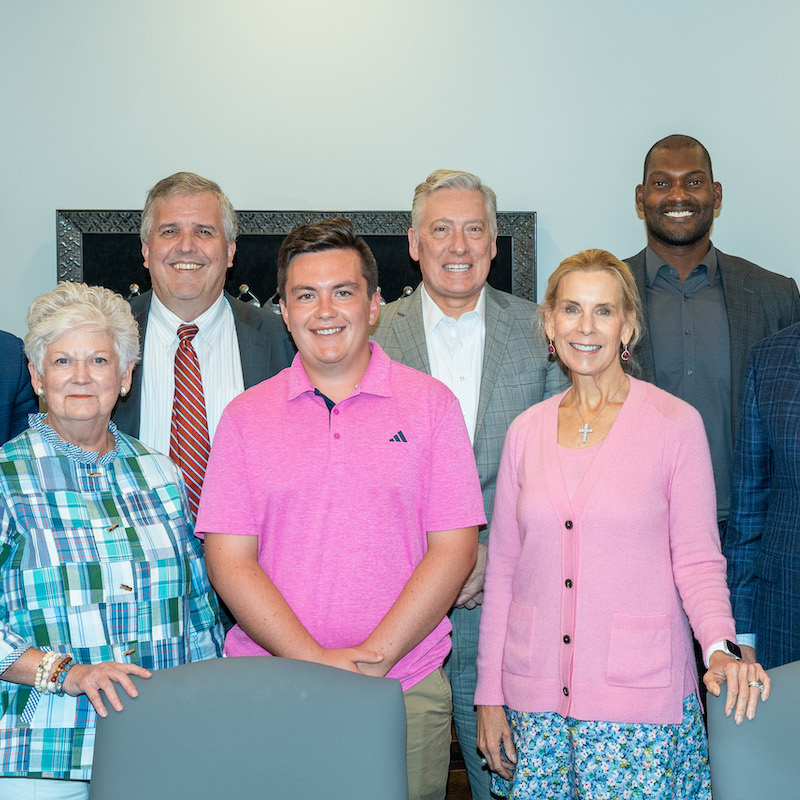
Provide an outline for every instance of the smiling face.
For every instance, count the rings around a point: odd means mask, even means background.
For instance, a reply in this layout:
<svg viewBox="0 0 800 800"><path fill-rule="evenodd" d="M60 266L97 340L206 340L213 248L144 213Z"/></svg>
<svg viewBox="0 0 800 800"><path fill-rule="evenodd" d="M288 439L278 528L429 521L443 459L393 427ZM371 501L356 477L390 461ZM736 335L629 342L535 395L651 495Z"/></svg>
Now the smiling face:
<svg viewBox="0 0 800 800"><path fill-rule="evenodd" d="M286 283L286 299L279 301L283 317L297 347L305 370L315 385L319 376L332 374L342 382L351 381L353 386L359 382L369 362L369 328L376 323L380 312L380 296L378 291L368 298L366 279L362 275L360 255L349 248L298 254L289 264Z"/></svg>
<svg viewBox="0 0 800 800"><path fill-rule="evenodd" d="M222 213L218 198L209 191L197 194L180 194L156 200L153 210L153 222L148 241L142 244L143 265L149 270L154 292L161 302L184 321L191 322L209 308L218 298L223 291L227 270L231 266L236 247L235 242L227 242L224 235Z"/></svg>
<svg viewBox="0 0 800 800"><path fill-rule="evenodd" d="M554 309L545 316L545 330L548 337L554 341L557 354L568 369L574 374L599 377L610 371L616 372L621 371L619 359L621 344L629 341L633 333L632 321L627 319L624 312L622 291L616 278L610 272L581 270L565 274L559 284Z"/></svg>
<svg viewBox="0 0 800 800"><path fill-rule="evenodd" d="M46 348L43 361L43 370L40 374L33 365L29 364L32 384L36 393L41 388L48 407L48 422L63 440L76 443L76 432L80 427L95 426L102 430L106 429L121 388L130 389L133 363L124 373L120 373L120 363L112 338L108 332L95 330L90 326L81 326L67 331Z"/></svg>
<svg viewBox="0 0 800 800"><path fill-rule="evenodd" d="M696 147L683 147L676 149L656 149L651 155L644 184L638 186L636 192L637 207L644 215L649 240L671 247L688 247L708 238L714 220L714 211L720 207L722 196L721 184L712 180L708 164L701 149Z"/></svg>
<svg viewBox="0 0 800 800"><path fill-rule="evenodd" d="M434 191L425 198L418 230L409 229L409 250L412 258L420 263L425 289L444 313L457 318L463 313L474 309L481 291L487 279L492 261L496 254L496 232L492 233L483 193L478 190L447 188Z"/></svg>

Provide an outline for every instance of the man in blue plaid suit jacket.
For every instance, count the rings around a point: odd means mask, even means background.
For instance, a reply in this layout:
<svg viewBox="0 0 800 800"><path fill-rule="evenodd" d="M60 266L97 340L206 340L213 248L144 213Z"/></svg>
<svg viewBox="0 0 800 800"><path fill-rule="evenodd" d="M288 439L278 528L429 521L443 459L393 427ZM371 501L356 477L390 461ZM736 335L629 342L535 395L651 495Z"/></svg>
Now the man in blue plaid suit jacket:
<svg viewBox="0 0 800 800"><path fill-rule="evenodd" d="M800 659L800 456L800 323L796 323L753 345L750 351L741 412L741 425L733 460L731 500L731 514L723 549L728 561L728 579L739 643L748 633L755 638L744 640L756 648L742 647L746 658L760 661L766 669Z"/></svg>
<svg viewBox="0 0 800 800"><path fill-rule="evenodd" d="M488 526L479 532L479 559L451 613L453 647L445 668L452 686L455 725L474 800L490 800L490 781L477 750L475 707L477 643L486 554L499 461L508 425L525 409L567 387L567 379L556 363L549 363L545 342L534 330L536 305L491 287L486 281L496 249L496 196L473 174L448 170L437 170L415 189L409 243L411 257L419 261L424 280L411 295L384 306L373 337L391 358L444 381L459 399L473 444L482 490Z"/></svg>

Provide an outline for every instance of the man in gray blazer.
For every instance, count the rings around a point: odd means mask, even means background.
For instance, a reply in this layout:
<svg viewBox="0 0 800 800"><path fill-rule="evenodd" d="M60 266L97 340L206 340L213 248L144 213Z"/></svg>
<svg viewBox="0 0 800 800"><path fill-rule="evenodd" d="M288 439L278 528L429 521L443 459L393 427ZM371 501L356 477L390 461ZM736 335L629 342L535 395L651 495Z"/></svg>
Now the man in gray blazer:
<svg viewBox="0 0 800 800"><path fill-rule="evenodd" d="M496 194L473 174L448 170L437 170L416 188L412 209L412 227L408 232L410 254L420 265L423 280L414 293L384 307L373 336L390 357L444 381L459 399L472 442L482 488L485 511L489 525L480 532L478 563L462 589L451 613L453 648L445 668L452 685L456 729L474 800L490 800L489 779L477 750L474 702L478 632L488 537L499 462L507 428L513 419L531 405L566 387L566 379L557 364L548 362L546 343L534 334L535 304L489 287L487 279L496 250Z"/></svg>
<svg viewBox="0 0 800 800"><path fill-rule="evenodd" d="M647 248L627 260L633 272L646 312L645 334L635 354L645 378L694 405L703 417L710 443L717 492L720 533L724 535L729 512L731 458L739 421L743 379L749 346L800 319L800 298L795 280L768 271L748 261L722 253L709 241L714 215L722 203L722 185L714 180L710 156L700 141L686 135L671 135L654 144L645 158L643 183L636 188L636 203L646 225Z"/></svg>
<svg viewBox="0 0 800 800"><path fill-rule="evenodd" d="M199 329L193 341L198 357L203 384L209 434L211 439L225 405L240 392L288 367L295 353L281 319L272 312L240 302L223 291L228 268L232 266L238 228L235 209L216 183L192 173L179 172L157 183L148 194L142 217L141 236L144 264L150 273L153 289L130 303L141 330L143 361L135 371L130 394L119 401L113 418L120 429L162 452L169 453L174 383L174 360L178 342L177 329L181 323L195 323Z"/></svg>

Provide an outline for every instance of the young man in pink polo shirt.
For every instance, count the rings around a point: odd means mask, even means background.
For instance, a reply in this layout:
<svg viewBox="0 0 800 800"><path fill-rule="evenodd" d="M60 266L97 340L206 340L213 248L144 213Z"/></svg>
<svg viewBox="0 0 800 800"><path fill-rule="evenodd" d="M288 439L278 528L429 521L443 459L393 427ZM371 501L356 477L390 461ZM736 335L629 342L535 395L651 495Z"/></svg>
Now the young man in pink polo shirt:
<svg viewBox="0 0 800 800"><path fill-rule="evenodd" d="M213 443L196 528L205 535L210 580L239 621L226 638L227 655L275 655L319 662L356 672L399 678L405 694L408 722L409 798L444 798L449 760L450 690L441 667L450 648L448 611L476 560L477 526L485 522L478 476L462 413L454 396L442 383L389 359L367 334L381 312L375 258L347 219L334 218L296 228L283 242L277 263L282 314L299 352L291 367L237 397L224 412Z"/></svg>

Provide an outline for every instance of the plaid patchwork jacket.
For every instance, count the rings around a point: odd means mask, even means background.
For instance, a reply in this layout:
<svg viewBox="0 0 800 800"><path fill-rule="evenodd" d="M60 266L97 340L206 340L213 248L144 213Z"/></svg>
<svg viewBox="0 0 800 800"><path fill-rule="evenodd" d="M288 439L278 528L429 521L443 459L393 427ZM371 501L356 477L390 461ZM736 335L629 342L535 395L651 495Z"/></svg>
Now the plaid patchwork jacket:
<svg viewBox="0 0 800 800"><path fill-rule="evenodd" d="M221 655L223 639L215 596L209 585L200 545L193 535L183 481L173 462L110 426L117 448L99 458L59 439L41 414L31 416L31 428L0 450L0 674L29 646L71 654L78 663L96 663L113 660L138 664L152 671ZM30 687L0 680L0 775L89 780L96 715L87 697L41 695Z"/></svg>

